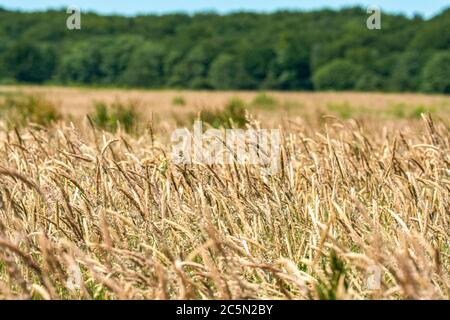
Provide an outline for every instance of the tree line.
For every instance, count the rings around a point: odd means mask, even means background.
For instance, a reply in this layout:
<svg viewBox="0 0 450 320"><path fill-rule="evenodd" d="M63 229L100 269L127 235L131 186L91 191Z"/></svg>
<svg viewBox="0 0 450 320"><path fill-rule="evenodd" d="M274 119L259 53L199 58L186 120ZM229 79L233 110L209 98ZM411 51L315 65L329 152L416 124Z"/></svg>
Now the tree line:
<svg viewBox="0 0 450 320"><path fill-rule="evenodd" d="M244 12L222 15L211 12L193 14L146 15L129 17L116 15L106 16L90 13L81 13L82 30L67 30L66 25L67 13L63 10L25 13L0 9L0 83L45 83L156 88L171 88L235 90L343 90L450 93L450 8L430 19L382 13L382 30L368 30L366 26L368 15L363 8L355 7L338 10L323 10L311 12L283 11L268 14Z"/></svg>

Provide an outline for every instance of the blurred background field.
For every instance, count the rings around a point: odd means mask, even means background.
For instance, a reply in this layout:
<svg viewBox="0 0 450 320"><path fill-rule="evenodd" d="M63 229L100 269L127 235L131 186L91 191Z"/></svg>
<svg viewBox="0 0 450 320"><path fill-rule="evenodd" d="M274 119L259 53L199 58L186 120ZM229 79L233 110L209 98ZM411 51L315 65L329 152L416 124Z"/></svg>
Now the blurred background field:
<svg viewBox="0 0 450 320"><path fill-rule="evenodd" d="M420 113L427 112L444 118L449 116L450 108L450 97L445 95L407 94L364 93L356 92L292 92L220 91L156 90L141 90L72 88L48 86L0 86L0 101L4 102L9 99L31 96L40 97L50 103L63 115L79 119L93 111L98 103L109 105L116 103L133 106L144 121L156 116L161 120L170 121L175 118L205 110L222 110L230 101L237 100L242 102L242 107L258 115L270 115L270 119L280 119L284 116L298 116L331 114L344 119L352 117L359 118L377 118L386 120L393 119L409 119L420 118Z"/></svg>

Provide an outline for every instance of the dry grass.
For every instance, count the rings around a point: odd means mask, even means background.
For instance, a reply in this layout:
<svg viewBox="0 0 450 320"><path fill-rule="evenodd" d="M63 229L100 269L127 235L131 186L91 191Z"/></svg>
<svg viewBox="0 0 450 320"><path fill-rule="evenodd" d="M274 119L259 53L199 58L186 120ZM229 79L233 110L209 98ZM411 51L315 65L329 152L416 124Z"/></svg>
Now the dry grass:
<svg viewBox="0 0 450 320"><path fill-rule="evenodd" d="M357 120L323 116L311 110L303 117L287 117L282 112L274 122L259 122L251 118L247 126L256 127L277 123L282 131L281 172L271 177L262 176L256 166L177 166L171 162L168 132L176 125L167 119L151 125L139 135L129 135L120 129L114 133L104 132L94 127L85 119L74 124L64 120L45 128L30 125L21 129L0 131L0 298L89 299L347 299L449 299L450 187L450 131L446 109L441 113L408 119L375 119L362 116ZM380 268L382 276L381 288L377 291L367 288L368 273L373 266ZM81 270L81 287L73 287L76 270ZM191 104L191 93L182 96ZM168 95L167 103L171 103L173 96Z"/></svg>
<svg viewBox="0 0 450 320"><path fill-rule="evenodd" d="M160 91L106 89L69 88L63 87L18 86L0 86L0 100L4 95L21 94L40 95L59 107L62 114L80 117L94 110L94 100L110 104L118 101L124 104L135 102L147 117L153 113L163 120L170 118L173 114L183 115L200 109L209 108L215 109L224 107L231 99L236 97L251 105L260 94L256 92L221 92L199 91L176 91L170 90ZM449 109L450 105L450 97L437 95L407 94L362 93L352 92L344 93L322 92L268 92L269 96L277 100L283 111L302 116L306 110L311 112L326 111L331 103L339 105L348 103L357 108L376 110L386 110L398 105L404 104L408 106L418 105L443 107ZM173 104L175 100L184 100L182 105Z"/></svg>

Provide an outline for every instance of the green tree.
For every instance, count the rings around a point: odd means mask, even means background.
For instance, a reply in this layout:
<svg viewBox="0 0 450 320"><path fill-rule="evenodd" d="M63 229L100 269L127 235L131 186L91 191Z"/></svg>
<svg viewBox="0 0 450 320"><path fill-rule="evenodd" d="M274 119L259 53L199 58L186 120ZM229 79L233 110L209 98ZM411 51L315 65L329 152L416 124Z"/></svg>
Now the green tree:
<svg viewBox="0 0 450 320"><path fill-rule="evenodd" d="M200 44L191 49L185 57L178 57L178 61L173 68L168 81L169 86L182 87L187 87L195 89L208 86L207 81L208 67L213 57L205 44ZM174 56L172 57L168 56L167 59L172 58L177 58Z"/></svg>
<svg viewBox="0 0 450 320"><path fill-rule="evenodd" d="M235 57L229 54L221 54L214 60L211 66L209 73L209 80L214 89L220 89L224 90L239 89L248 89L249 83L251 81L249 75L246 73L245 68L243 63Z"/></svg>
<svg viewBox="0 0 450 320"><path fill-rule="evenodd" d="M287 33L283 35L276 49L276 60L275 71L277 79L277 88L282 89L311 89L310 78L310 74L309 53L305 41L304 41L296 35L292 33Z"/></svg>
<svg viewBox="0 0 450 320"><path fill-rule="evenodd" d="M242 12L223 15L209 12L191 15L183 14L124 16L104 16L93 13L83 13L82 31L73 32L63 28L66 14L63 10L50 10L46 12L20 12L0 9L0 77L3 81L32 82L58 81L62 83L74 83L203 89L207 88L304 90L325 88L339 90L388 90L403 91L432 90L433 84L423 84L424 66L436 51L450 51L450 19L450 8L430 19L426 19L383 13L383 29L376 33L363 27L366 16L364 8L347 8L340 10L321 10L313 12L298 12L282 11L270 14L248 13ZM341 75L333 75L329 64L342 59L353 65Z"/></svg>
<svg viewBox="0 0 450 320"><path fill-rule="evenodd" d="M124 83L131 86L146 87L157 88L163 86L165 82L164 75L164 57L165 51L164 47L158 44L150 42L148 42L136 49L133 53L129 64L123 76Z"/></svg>
<svg viewBox="0 0 450 320"><path fill-rule="evenodd" d="M450 92L450 51L441 52L435 53L425 66L423 71L422 82L422 89L427 92L431 92L449 94Z"/></svg>
<svg viewBox="0 0 450 320"><path fill-rule="evenodd" d="M363 91L379 91L382 89L383 85L383 80L380 76L373 72L369 70L364 72L363 72L356 81L354 89L356 90Z"/></svg>
<svg viewBox="0 0 450 320"><path fill-rule="evenodd" d="M71 82L88 84L99 83L103 76L101 68L102 62L102 56L101 51L102 45L97 41L92 41L90 42L78 42L71 46L69 50L63 55L57 73L57 79L63 82Z"/></svg>
<svg viewBox="0 0 450 320"><path fill-rule="evenodd" d="M409 48L417 50L445 50L450 48L450 32L447 31L450 30L450 8L449 8L443 12L439 15L430 20L426 23L422 25L422 27L415 32L414 37L409 44Z"/></svg>
<svg viewBox="0 0 450 320"><path fill-rule="evenodd" d="M389 89L396 91L415 91L419 89L421 80L421 73L427 57L428 55L418 51L407 51L398 56L396 64L393 68L389 83Z"/></svg>
<svg viewBox="0 0 450 320"><path fill-rule="evenodd" d="M7 73L18 81L34 83L41 83L51 78L55 65L55 53L51 48L30 43L18 43L7 51L4 57L4 62Z"/></svg>
<svg viewBox="0 0 450 320"><path fill-rule="evenodd" d="M118 37L113 37L106 42L101 53L101 59L100 70L102 77L102 82L115 84L124 83L123 75L131 61L132 55L137 48L144 43L144 39L139 36L132 37L128 36L120 36Z"/></svg>
<svg viewBox="0 0 450 320"><path fill-rule="evenodd" d="M315 73L313 77L313 81L315 89L320 90L348 90L355 89L355 86L358 80L363 74L363 69L359 66L352 63L348 61L339 59L331 62L321 68Z"/></svg>
<svg viewBox="0 0 450 320"><path fill-rule="evenodd" d="M270 70L272 62L275 60L275 50L271 47L269 42L263 38L258 40L250 46L247 44L240 44L237 52L238 58L244 64L245 71L248 76L248 82L245 86L251 89L264 88L265 81ZM255 46L259 50L254 50Z"/></svg>

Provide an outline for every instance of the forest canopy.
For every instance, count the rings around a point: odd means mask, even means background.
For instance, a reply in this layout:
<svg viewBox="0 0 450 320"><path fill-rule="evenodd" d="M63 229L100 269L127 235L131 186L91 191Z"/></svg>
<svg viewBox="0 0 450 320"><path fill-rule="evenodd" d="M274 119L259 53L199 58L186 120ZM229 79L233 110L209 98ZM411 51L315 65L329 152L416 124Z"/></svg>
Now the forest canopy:
<svg viewBox="0 0 450 320"><path fill-rule="evenodd" d="M65 10L41 12L17 12L0 9L0 83L55 83L59 84L157 88L215 89L226 90L343 90L450 93L450 8L427 20L419 16L412 17L382 13L382 30L370 30L365 26L368 15L365 9L356 7L337 11L325 10L310 12L282 11L268 14L243 12L224 15L214 13L150 15L128 17L98 15L94 13L81 13L81 30L69 30L65 27L68 16Z"/></svg>

